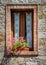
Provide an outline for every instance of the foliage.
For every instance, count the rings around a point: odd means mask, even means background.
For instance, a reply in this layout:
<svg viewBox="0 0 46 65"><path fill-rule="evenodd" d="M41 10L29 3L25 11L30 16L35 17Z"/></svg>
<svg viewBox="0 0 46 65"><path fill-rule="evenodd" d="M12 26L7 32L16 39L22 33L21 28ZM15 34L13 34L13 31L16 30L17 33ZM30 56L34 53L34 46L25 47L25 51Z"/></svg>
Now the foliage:
<svg viewBox="0 0 46 65"><path fill-rule="evenodd" d="M16 52L16 49L21 46L26 47L28 47L28 41L27 43L24 39L24 37L19 37L18 39L14 38L12 39L8 48L7 47L7 52L8 54Z"/></svg>

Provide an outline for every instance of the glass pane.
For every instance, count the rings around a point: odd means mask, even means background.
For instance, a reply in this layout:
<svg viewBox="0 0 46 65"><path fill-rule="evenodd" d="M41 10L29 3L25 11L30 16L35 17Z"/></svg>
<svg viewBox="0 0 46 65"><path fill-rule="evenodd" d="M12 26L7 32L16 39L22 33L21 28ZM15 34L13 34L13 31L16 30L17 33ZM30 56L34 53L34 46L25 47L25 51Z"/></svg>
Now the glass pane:
<svg viewBox="0 0 46 65"><path fill-rule="evenodd" d="M31 13L26 13L26 34L27 42L29 42L29 47L32 48L32 13L30 12Z"/></svg>
<svg viewBox="0 0 46 65"><path fill-rule="evenodd" d="M17 13L14 13L14 29L15 37L18 38L19 36L19 21L20 23L19 15L21 14Z"/></svg>

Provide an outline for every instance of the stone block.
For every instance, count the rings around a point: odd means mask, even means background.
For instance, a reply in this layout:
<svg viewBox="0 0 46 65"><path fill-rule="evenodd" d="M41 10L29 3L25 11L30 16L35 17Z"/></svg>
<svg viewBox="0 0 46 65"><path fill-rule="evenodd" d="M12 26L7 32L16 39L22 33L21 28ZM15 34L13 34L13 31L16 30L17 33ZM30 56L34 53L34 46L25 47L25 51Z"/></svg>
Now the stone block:
<svg viewBox="0 0 46 65"><path fill-rule="evenodd" d="M24 57L20 57L16 58L16 61L20 62L24 62Z"/></svg>
<svg viewBox="0 0 46 65"><path fill-rule="evenodd" d="M43 12L45 16L46 14L46 6L43 6Z"/></svg>
<svg viewBox="0 0 46 65"><path fill-rule="evenodd" d="M1 3L4 4L10 3L8 2L11 0L1 0Z"/></svg>
<svg viewBox="0 0 46 65"><path fill-rule="evenodd" d="M18 65L25 65L25 62L19 62Z"/></svg>
<svg viewBox="0 0 46 65"><path fill-rule="evenodd" d="M26 60L24 61L29 62L35 62L35 61L32 57L28 58L30 57L24 59Z"/></svg>
<svg viewBox="0 0 46 65"><path fill-rule="evenodd" d="M14 64L18 65L18 64L15 57L13 57L15 58L11 57L9 62L10 64L11 65L16 65Z"/></svg>
<svg viewBox="0 0 46 65"><path fill-rule="evenodd" d="M46 2L46 0L41 0L41 2Z"/></svg>
<svg viewBox="0 0 46 65"><path fill-rule="evenodd" d="M39 39L39 48L38 52L39 50L39 55L46 55L46 40L45 42L46 37L44 40L44 38L40 38L42 39Z"/></svg>
<svg viewBox="0 0 46 65"><path fill-rule="evenodd" d="M0 6L0 14L5 15L5 6L1 5Z"/></svg>
<svg viewBox="0 0 46 65"><path fill-rule="evenodd" d="M46 32L39 32L38 37L41 38L46 38Z"/></svg>
<svg viewBox="0 0 46 65"><path fill-rule="evenodd" d="M37 65L37 62L26 62L26 65Z"/></svg>
<svg viewBox="0 0 46 65"><path fill-rule="evenodd" d="M1 33L0 36L0 42L4 41L5 39L5 33Z"/></svg>

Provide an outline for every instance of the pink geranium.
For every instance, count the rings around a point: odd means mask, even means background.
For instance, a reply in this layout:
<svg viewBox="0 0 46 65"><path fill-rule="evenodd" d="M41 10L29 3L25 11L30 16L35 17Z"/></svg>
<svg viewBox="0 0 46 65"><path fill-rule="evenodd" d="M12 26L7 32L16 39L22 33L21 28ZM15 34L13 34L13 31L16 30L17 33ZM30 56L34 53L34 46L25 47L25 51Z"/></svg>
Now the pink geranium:
<svg viewBox="0 0 46 65"><path fill-rule="evenodd" d="M11 45L14 45L16 39L14 37L11 41Z"/></svg>
<svg viewBox="0 0 46 65"><path fill-rule="evenodd" d="M20 52L19 47L21 49L22 48L23 50L23 47L27 47L27 45L26 41L25 41L23 36L19 37L17 40L17 38L13 38L10 42L10 43L7 47L7 51L8 55L11 54L13 54L17 52L17 54L19 50Z"/></svg>
<svg viewBox="0 0 46 65"><path fill-rule="evenodd" d="M9 49L7 49L7 53L10 54L11 52L11 50Z"/></svg>
<svg viewBox="0 0 46 65"><path fill-rule="evenodd" d="M19 39L19 44L21 44L21 41Z"/></svg>

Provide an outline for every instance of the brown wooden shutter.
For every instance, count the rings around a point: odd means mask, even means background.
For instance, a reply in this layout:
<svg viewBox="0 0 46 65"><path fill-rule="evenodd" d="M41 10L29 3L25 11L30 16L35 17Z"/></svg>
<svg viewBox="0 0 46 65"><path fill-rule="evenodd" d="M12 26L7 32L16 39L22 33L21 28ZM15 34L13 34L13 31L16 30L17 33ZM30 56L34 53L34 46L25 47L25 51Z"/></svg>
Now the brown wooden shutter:
<svg viewBox="0 0 46 65"><path fill-rule="evenodd" d="M26 23L25 18L25 13L21 12L20 15L20 36L24 36L25 39L25 35L26 29L25 30L26 25L25 27L26 24L25 21Z"/></svg>
<svg viewBox="0 0 46 65"><path fill-rule="evenodd" d="M14 16L12 12L11 17L11 22L12 20L11 25L11 38L15 37L14 36Z"/></svg>

